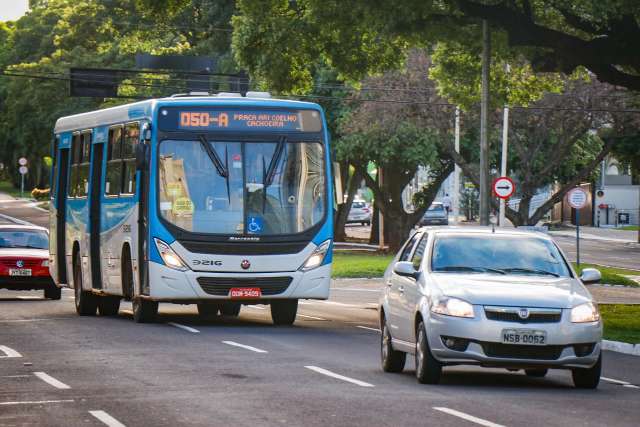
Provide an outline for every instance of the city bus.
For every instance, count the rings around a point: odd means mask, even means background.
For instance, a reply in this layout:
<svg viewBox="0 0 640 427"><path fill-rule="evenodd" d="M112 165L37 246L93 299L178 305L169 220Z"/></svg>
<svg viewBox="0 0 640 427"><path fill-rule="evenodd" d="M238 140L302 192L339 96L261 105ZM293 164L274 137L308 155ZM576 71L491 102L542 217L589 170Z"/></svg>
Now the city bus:
<svg viewBox="0 0 640 427"><path fill-rule="evenodd" d="M50 220L50 273L59 287L73 287L78 315L117 315L121 300L131 300L135 322L153 322L160 302L197 305L200 316L237 316L243 304L269 304L273 323L287 326L295 321L299 299L328 299L331 273L333 226L333 191L328 132L322 108L315 103L272 99L268 93L249 92L244 96L235 93L182 95L144 101L61 118L56 123L54 133Z"/></svg>

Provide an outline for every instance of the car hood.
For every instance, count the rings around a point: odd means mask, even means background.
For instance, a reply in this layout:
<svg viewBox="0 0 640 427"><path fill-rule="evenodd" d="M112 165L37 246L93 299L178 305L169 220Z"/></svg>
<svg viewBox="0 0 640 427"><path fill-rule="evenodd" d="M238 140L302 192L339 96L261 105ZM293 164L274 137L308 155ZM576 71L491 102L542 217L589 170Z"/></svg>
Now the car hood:
<svg viewBox="0 0 640 427"><path fill-rule="evenodd" d="M480 274L459 274L442 273L431 275L443 295L461 299L475 305L525 306L532 307L559 308L570 308L585 302L592 300L590 293L577 279L567 278L553 278L546 276L502 275Z"/></svg>
<svg viewBox="0 0 640 427"><path fill-rule="evenodd" d="M17 248L16 248L0 248L0 258L7 257L15 257L34 258L38 258L49 259L49 251L46 249Z"/></svg>

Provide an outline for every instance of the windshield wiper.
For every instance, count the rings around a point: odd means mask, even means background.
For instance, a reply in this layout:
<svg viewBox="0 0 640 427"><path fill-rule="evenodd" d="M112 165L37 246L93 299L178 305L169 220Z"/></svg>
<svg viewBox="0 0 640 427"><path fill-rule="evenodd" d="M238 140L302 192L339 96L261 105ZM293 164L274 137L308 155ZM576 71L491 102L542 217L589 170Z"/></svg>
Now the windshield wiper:
<svg viewBox="0 0 640 427"><path fill-rule="evenodd" d="M228 170L226 166L222 162L222 161L216 152L211 146L204 135L199 135L198 138L203 148L206 152L210 159L214 165L217 171L220 176L228 179Z"/></svg>
<svg viewBox="0 0 640 427"><path fill-rule="evenodd" d="M498 269L475 266L460 266L453 265L449 266L445 266L434 270L436 272L442 272L440 271L447 272L464 271L483 272L491 272L499 274L506 274L504 270Z"/></svg>
<svg viewBox="0 0 640 427"><path fill-rule="evenodd" d="M505 272L510 272L508 273L516 272L529 273L541 275L550 275L556 277L560 277L560 275L556 273L544 270L539 269L535 269L523 268L513 267L515 268L505 268L501 269Z"/></svg>
<svg viewBox="0 0 640 427"><path fill-rule="evenodd" d="M279 141L274 154L270 162L264 177L263 183L265 193L267 188L272 184L273 179L275 175L276 169L281 157L284 150L287 139L283 136Z"/></svg>

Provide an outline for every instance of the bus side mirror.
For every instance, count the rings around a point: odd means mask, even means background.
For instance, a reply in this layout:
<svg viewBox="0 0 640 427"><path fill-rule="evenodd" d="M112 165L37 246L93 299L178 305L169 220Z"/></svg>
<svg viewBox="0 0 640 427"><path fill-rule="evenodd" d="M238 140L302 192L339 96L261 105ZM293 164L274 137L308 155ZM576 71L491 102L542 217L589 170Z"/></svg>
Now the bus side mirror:
<svg viewBox="0 0 640 427"><path fill-rule="evenodd" d="M136 170L145 170L148 165L147 152L148 154L147 144L139 143L136 146L135 154L136 166Z"/></svg>

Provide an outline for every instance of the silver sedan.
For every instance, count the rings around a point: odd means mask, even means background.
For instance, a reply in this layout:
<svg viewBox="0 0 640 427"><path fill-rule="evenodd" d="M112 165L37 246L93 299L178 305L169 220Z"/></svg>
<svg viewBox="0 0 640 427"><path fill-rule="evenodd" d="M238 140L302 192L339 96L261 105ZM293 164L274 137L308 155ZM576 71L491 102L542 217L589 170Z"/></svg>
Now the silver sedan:
<svg viewBox="0 0 640 427"><path fill-rule="evenodd" d="M602 360L601 349L602 325L598 308L583 283L600 281L600 272L594 269L585 269L579 277L554 242L544 234L501 229L447 227L443 228L422 228L412 235L385 272L384 280L386 285L380 300L381 349L382 367L386 372L398 372L403 370L407 353L414 354L417 380L422 383L439 383L444 366L466 364L521 370L531 377L544 377L549 368L571 369L575 387L596 389L600 378Z"/></svg>

